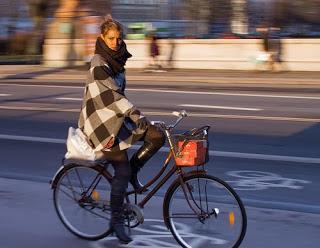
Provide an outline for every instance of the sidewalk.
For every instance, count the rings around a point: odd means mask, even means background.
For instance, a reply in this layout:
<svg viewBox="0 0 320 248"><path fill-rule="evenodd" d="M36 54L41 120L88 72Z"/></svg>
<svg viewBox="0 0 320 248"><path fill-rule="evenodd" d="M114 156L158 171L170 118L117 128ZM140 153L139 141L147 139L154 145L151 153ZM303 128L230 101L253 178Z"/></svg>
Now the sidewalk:
<svg viewBox="0 0 320 248"><path fill-rule="evenodd" d="M224 85L227 84L242 86L256 84L268 86L279 87L283 86L290 87L303 87L320 88L320 72L279 72L277 73L267 72L218 70L173 70L165 72L149 72L142 69L127 69L127 78L128 82L139 83L143 84L146 83L154 84L164 82L173 84L179 84L194 83ZM0 65L0 80L32 80L55 81L72 81L76 83L85 81L86 76L86 67L72 68L50 68L39 65Z"/></svg>
<svg viewBox="0 0 320 248"><path fill-rule="evenodd" d="M54 210L52 198L52 192L48 183L1 178L0 179L0 233L1 247L11 248L20 247L46 248L63 247L88 247L92 248L113 247L121 247L112 237L95 242L84 241L76 238L63 227ZM280 247L284 248L301 247L315 248L319 246L320 239L319 235L320 227L320 215L269 209L247 207L248 223L247 233L241 247L250 248L261 248ZM161 213L162 203L162 198L153 199L144 210L145 219L157 219L158 230L155 226L155 224L147 221L140 227L133 230L135 242L125 247L178 247L167 229L163 226ZM161 241L171 242L172 246L160 246L155 244ZM152 236L151 229L156 230L158 234L157 238ZM141 246L145 241L149 241L148 246ZM160 237L161 232L166 235Z"/></svg>

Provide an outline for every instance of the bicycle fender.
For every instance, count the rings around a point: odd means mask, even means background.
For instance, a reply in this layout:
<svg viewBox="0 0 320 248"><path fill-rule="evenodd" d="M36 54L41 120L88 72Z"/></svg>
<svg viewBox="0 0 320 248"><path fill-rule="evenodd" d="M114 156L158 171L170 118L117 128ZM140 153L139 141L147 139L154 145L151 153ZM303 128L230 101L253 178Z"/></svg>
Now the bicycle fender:
<svg viewBox="0 0 320 248"><path fill-rule="evenodd" d="M171 184L166 192L163 202L163 212L164 210L164 206L166 201L168 197L171 193L171 192L175 187L178 184L180 184L179 178L176 178ZM207 172L207 171L203 169L201 170L193 170L188 172L183 175L183 178L185 178L192 175L202 174L206 174ZM168 225L169 220L164 217L164 222L167 228L168 230L169 228L169 223ZM164 216L165 216L164 212L163 215Z"/></svg>
<svg viewBox="0 0 320 248"><path fill-rule="evenodd" d="M202 169L200 170L193 170L186 173L185 173L183 177L187 177L191 175L202 174L206 174L207 172L207 170Z"/></svg>
<svg viewBox="0 0 320 248"><path fill-rule="evenodd" d="M63 164L57 171L53 177L50 181L51 187L51 189L54 189L56 187L58 179L60 178L60 176L65 168L65 167Z"/></svg>

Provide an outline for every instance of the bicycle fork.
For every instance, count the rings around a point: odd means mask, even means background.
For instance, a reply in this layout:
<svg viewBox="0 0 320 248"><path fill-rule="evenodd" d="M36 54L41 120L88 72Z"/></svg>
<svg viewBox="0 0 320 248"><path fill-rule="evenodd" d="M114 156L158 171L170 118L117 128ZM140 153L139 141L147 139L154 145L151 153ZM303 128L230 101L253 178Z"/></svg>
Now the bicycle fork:
<svg viewBox="0 0 320 248"><path fill-rule="evenodd" d="M198 205L195 200L192 193L187 185L183 180L183 178L180 174L179 176L179 180L183 190L184 195L189 206L192 210L198 217L199 221L202 223L204 223L205 219L206 219L212 215L213 214L216 219L219 213L219 209L213 209L211 214L210 214L207 208L207 212L203 211L201 206ZM200 205L202 205L201 202L201 198L200 201ZM189 193L190 197L188 195ZM208 204L207 201L206 204Z"/></svg>

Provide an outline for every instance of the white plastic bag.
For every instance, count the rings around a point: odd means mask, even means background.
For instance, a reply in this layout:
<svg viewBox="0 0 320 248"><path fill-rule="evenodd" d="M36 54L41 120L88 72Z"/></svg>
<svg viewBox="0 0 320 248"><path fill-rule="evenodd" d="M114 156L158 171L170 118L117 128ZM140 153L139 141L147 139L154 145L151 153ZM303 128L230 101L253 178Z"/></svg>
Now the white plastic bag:
<svg viewBox="0 0 320 248"><path fill-rule="evenodd" d="M67 141L66 143L67 147L67 153L65 154L65 158L68 159L78 159L83 160L94 161L96 158L95 152L91 146L89 144L86 135L78 128L69 127Z"/></svg>

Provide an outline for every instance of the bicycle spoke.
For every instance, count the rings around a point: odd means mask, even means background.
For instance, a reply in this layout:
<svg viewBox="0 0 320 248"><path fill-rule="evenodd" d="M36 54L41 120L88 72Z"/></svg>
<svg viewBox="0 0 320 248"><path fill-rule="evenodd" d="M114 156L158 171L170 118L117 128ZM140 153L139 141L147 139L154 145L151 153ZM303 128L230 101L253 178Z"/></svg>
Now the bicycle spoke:
<svg viewBox="0 0 320 248"><path fill-rule="evenodd" d="M178 214L172 214L168 217L171 218L193 218L198 219L198 215L194 214L184 213L186 214L180 213Z"/></svg>
<svg viewBox="0 0 320 248"><path fill-rule="evenodd" d="M89 196L91 196L93 192L96 188L100 181L102 177L100 174L98 174L95 179L94 179L92 183L88 188L86 193L89 192L90 189L91 189L90 195L89 193ZM93 185L95 186L92 187L92 184ZM96 179L97 181L95 184ZM97 179L98 177L98 181ZM93 188L92 189L91 188L91 187Z"/></svg>
<svg viewBox="0 0 320 248"><path fill-rule="evenodd" d="M82 207L83 209L92 214L98 217L108 220L110 220L110 218L106 218L106 216L104 215L99 214L90 209L85 208L87 207Z"/></svg>
<svg viewBox="0 0 320 248"><path fill-rule="evenodd" d="M96 240L108 235L109 231L110 210L109 201L111 187L108 178L104 177L103 172L97 170L91 167L82 166L73 164L65 171L58 182L54 191L54 198L55 208L61 220L67 229L79 237L91 240Z"/></svg>
<svg viewBox="0 0 320 248"><path fill-rule="evenodd" d="M80 183L80 187L83 189L82 194L85 190L84 191L85 188L81 178L77 169L75 169L75 171L78 177Z"/></svg>
<svg viewBox="0 0 320 248"><path fill-rule="evenodd" d="M69 177L69 175L67 172L66 176L69 183L70 187L71 190L73 195L74 195L74 199L75 198L74 191L72 186L71 181Z"/></svg>
<svg viewBox="0 0 320 248"><path fill-rule="evenodd" d="M165 201L164 217L168 221L168 225L170 230L179 244L183 247L213 247L213 245L219 244L221 248L238 246L243 239L246 229L246 215L242 204L239 198L229 185L221 180L207 175L197 175L195 174L185 178L184 184L176 183L169 193ZM194 211L190 206L191 203L198 211ZM185 204L187 200L189 204Z"/></svg>
<svg viewBox="0 0 320 248"><path fill-rule="evenodd" d="M59 190L71 199L75 201L76 202L78 202L76 197L74 196L73 196L66 191L62 189Z"/></svg>

